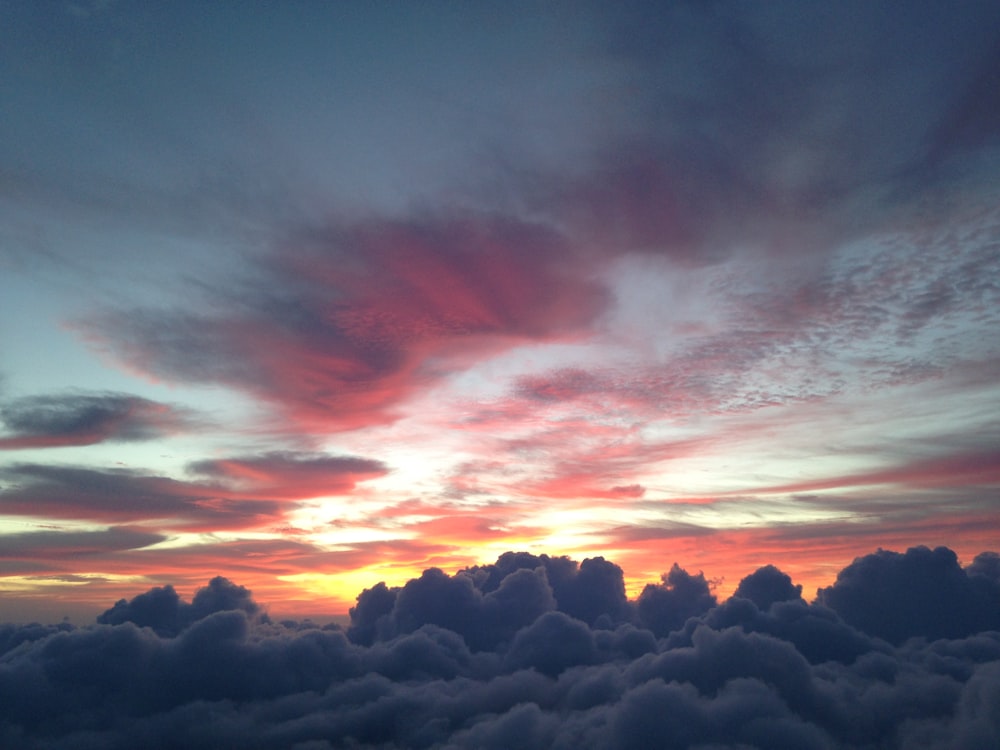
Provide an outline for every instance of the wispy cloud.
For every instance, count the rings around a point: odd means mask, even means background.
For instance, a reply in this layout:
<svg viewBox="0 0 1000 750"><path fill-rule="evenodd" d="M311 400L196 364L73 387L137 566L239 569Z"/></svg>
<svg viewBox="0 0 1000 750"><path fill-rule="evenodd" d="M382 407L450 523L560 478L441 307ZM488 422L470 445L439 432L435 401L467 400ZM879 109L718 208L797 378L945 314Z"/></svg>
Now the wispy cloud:
<svg viewBox="0 0 1000 750"><path fill-rule="evenodd" d="M88 393L79 392L55 395L39 395L18 399L0 406L0 420L6 428L5 434L0 434L0 450L89 445L106 441L117 442L147 441L203 427L205 423L190 410L120 393Z"/></svg>
<svg viewBox="0 0 1000 750"><path fill-rule="evenodd" d="M259 267L257 277L242 287L217 289L216 296L229 304L222 314L142 311L110 312L89 322L88 333L131 366L155 376L184 382L219 383L244 389L279 408L299 430L345 430L392 420L402 402L482 357L522 343L564 339L582 331L606 305L607 296L600 283L590 277L561 237L541 226L505 218L471 215L462 217L376 223L297 237Z"/></svg>
<svg viewBox="0 0 1000 750"><path fill-rule="evenodd" d="M0 512L10 515L73 519L113 523L157 522L164 528L205 531L257 527L277 523L295 507L295 502L313 497L350 493L357 482L383 475L387 470L380 462L354 457L318 456L314 454L272 453L265 455L195 462L190 469L206 479L180 480L129 469L100 469L42 464L17 464L4 468L2 474L13 483L0 490Z"/></svg>

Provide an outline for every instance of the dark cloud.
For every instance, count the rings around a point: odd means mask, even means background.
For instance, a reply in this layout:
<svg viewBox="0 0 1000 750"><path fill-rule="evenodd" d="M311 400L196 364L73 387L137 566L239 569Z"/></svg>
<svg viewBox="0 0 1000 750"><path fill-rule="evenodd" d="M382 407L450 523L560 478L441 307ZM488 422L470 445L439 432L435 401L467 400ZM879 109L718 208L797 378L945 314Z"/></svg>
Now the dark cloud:
<svg viewBox="0 0 1000 750"><path fill-rule="evenodd" d="M794 585L790 577L773 566L769 565L759 569L741 580L733 596L745 598L753 602L760 610L766 611L776 602L791 601L801 599L802 585Z"/></svg>
<svg viewBox="0 0 1000 750"><path fill-rule="evenodd" d="M24 643L30 643L47 637L56 633L73 631L76 627L71 624L65 622L60 624L46 625L35 623L20 625L9 623L0 623L0 657Z"/></svg>
<svg viewBox="0 0 1000 750"><path fill-rule="evenodd" d="M801 599L779 602L762 611L749 600L739 596L733 598L708 611L702 618L690 618L682 628L671 633L666 640L667 645L672 648L692 645L694 632L703 625L719 630L738 627L744 631L764 634L791 643L806 660L814 664L829 662L851 664L863 656L885 651L886 645L846 624L834 611L820 605L808 605Z"/></svg>
<svg viewBox="0 0 1000 750"><path fill-rule="evenodd" d="M0 490L0 511L13 515L44 515L54 518L84 519L118 523L154 520L188 528L242 528L280 520L292 501L318 496L349 493L361 481L384 475L389 470L382 462L358 457L307 453L273 452L263 454L195 462L187 468L202 478L197 481L185 481L124 469L102 469L36 464L17 464L0 469L0 475L11 482Z"/></svg>
<svg viewBox="0 0 1000 750"><path fill-rule="evenodd" d="M268 619L246 589L218 577L184 603L170 587L158 587L109 609L95 626L0 626L0 742L23 750L249 747L265 750L349 747L392 748L797 748L986 748L999 742L1000 631L985 631L942 640L913 639L900 647L855 629L827 607L802 601L795 586L775 568L765 567L743 580L744 595L705 609L706 581L674 567L657 591L677 590L678 601L700 609L663 639L635 623L595 628L555 607L548 570L574 581L585 568L565 558L508 553L493 564L448 575L433 569L396 590L379 585L359 594L350 630ZM948 550L910 552L895 558L878 551L866 567L856 562L841 574L844 581L870 575L876 587L886 579L879 565L894 565L892 582L908 591L920 586L929 571L926 554L951 571ZM969 565L968 580L990 581L992 553ZM476 628L497 628L484 614L505 619L504 637L477 635ZM613 572L614 565L595 557L596 571Z"/></svg>
<svg viewBox="0 0 1000 750"><path fill-rule="evenodd" d="M695 575L689 574L675 563L669 572L664 574L660 585L647 584L636 601L636 610L640 623L658 636L664 636L684 625L688 618L703 614L716 605L717 601L702 573Z"/></svg>
<svg viewBox="0 0 1000 750"><path fill-rule="evenodd" d="M971 564L965 569L967 574L971 577L981 577L995 584L1000 585L1000 554L993 552L983 552L976 556Z"/></svg>
<svg viewBox="0 0 1000 750"><path fill-rule="evenodd" d="M74 393L62 395L48 395L23 398L0 406L0 420L6 428L6 434L0 435L0 450L48 447L89 445L106 441L127 442L149 440L192 429L200 424L190 411L146 399L119 393Z"/></svg>
<svg viewBox="0 0 1000 750"><path fill-rule="evenodd" d="M102 553L143 548L164 541L167 537L161 534L135 529L120 527L113 527L102 531L40 531L2 535L3 545L0 549L0 559L38 559L49 560L69 557L98 555Z"/></svg>
<svg viewBox="0 0 1000 750"><path fill-rule="evenodd" d="M518 668L533 668L544 674L554 676L571 667L590 664L597 658L593 632L584 623L561 612L547 612L527 627L518 632L507 655L510 664Z"/></svg>
<svg viewBox="0 0 1000 750"><path fill-rule="evenodd" d="M612 626L630 619L631 611L625 595L623 575L619 567L599 557L585 560L579 564L565 557L534 556L527 553L504 553L494 565L478 566L449 576L437 569L429 569L400 588L389 589L383 583L363 591L351 612L352 622L347 634L357 643L368 644L413 631L425 625L437 625L462 634L473 650L493 650L510 643L517 633L547 612L557 611L589 625Z"/></svg>
<svg viewBox="0 0 1000 750"><path fill-rule="evenodd" d="M0 575L25 575L84 583L99 583L102 578L101 574L77 577L72 575L84 566L91 570L95 560L102 559L102 569L111 557L143 549L168 539L165 535L142 530L120 527L113 527L100 531L35 531L0 535Z"/></svg>
<svg viewBox="0 0 1000 750"><path fill-rule="evenodd" d="M916 636L931 638L960 638L985 630L1000 630L1000 587L987 576L970 575L960 567L955 553L947 548L914 547L902 553L883 550L857 559L839 573L834 585L819 590L818 601L832 608L849 623L863 631L897 643ZM973 572L989 567L990 558L980 556Z"/></svg>
<svg viewBox="0 0 1000 750"><path fill-rule="evenodd" d="M249 591L220 576L212 579L207 586L199 589L190 603L183 602L171 585L155 588L128 601L124 599L118 601L114 606L98 616L97 623L115 625L130 622L140 627L149 627L162 636L174 636L192 624L216 612L238 610L255 617L261 609L253 600Z"/></svg>
<svg viewBox="0 0 1000 750"><path fill-rule="evenodd" d="M50 518L95 520L119 524L147 520L158 520L168 524L193 528L239 528L256 525L281 516L282 503L268 500L246 499L220 485L193 483L122 469L97 469L31 464L18 464L2 469L3 476L13 482L0 490L0 512L10 515L44 515Z"/></svg>

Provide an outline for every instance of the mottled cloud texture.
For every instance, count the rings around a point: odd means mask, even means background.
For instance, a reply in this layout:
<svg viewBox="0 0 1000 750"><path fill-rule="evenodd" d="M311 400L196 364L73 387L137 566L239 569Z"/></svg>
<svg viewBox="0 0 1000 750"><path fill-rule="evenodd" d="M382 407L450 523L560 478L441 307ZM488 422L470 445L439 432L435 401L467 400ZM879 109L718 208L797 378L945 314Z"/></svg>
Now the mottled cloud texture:
<svg viewBox="0 0 1000 750"><path fill-rule="evenodd" d="M0 737L6 746L23 748L240 747L272 748L708 748L987 748L1000 741L1000 570L995 553L984 553L963 569L951 549L919 547L903 553L880 551L854 560L814 604L806 604L788 575L769 565L742 580L735 596L719 604L702 574L693 575L676 565L634 601L626 600L622 570L611 561L506 552L496 562L448 575L433 567L399 588L379 584L360 593L347 629L292 620L274 622L246 588L217 576L185 602L169 584L115 603L91 626L0 625Z"/></svg>

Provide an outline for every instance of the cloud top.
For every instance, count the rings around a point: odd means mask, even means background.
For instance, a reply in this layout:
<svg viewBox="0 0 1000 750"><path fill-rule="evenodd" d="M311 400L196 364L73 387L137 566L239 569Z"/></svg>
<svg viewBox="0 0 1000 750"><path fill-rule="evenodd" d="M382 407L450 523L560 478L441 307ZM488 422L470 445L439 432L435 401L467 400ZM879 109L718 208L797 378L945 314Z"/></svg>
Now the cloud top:
<svg viewBox="0 0 1000 750"><path fill-rule="evenodd" d="M398 589L379 585L361 593L349 629L294 621L274 622L245 588L217 577L185 603L169 585L114 604L93 627L0 625L0 739L24 749L150 746L208 748L221 744L270 748L442 748L525 747L538 748L757 747L761 748L986 747L1000 739L995 710L1000 660L1000 616L975 622L936 640L936 622L896 608L880 607L879 621L856 622L855 602L834 590L883 594L889 582L931 612L949 593L973 583L993 602L1000 601L994 553L986 553L963 570L948 549L913 548L902 554L878 551L847 566L822 603L806 604L786 574L769 565L741 581L738 595L718 605L708 593L704 578L675 567L641 596L659 592L655 610L620 597L620 570L600 557L583 561L508 552L494 563L447 574L433 568ZM890 620L908 625L912 638L894 643L880 637ZM574 597L577 584L604 603L594 606Z"/></svg>

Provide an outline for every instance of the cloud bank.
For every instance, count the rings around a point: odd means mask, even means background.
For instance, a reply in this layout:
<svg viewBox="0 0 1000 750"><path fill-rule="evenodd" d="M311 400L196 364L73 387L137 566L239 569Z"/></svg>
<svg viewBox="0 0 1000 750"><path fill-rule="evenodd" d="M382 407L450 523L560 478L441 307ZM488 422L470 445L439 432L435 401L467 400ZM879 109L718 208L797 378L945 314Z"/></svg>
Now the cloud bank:
<svg viewBox="0 0 1000 750"><path fill-rule="evenodd" d="M991 748L1000 742L1000 570L996 553L983 553L964 569L949 549L913 548L902 554L882 550L855 560L813 604L806 603L789 577L771 565L744 578L733 598L718 604L705 578L674 567L633 602L625 599L620 568L601 557L582 561L519 552L449 575L432 568L400 587L373 586L359 595L347 629L295 621L274 622L244 587L217 577L185 603L169 585L118 602L89 627L0 625L0 739L4 746L34 750L68 748L340 748L778 748ZM942 601L951 614L941 632ZM889 605L870 606L891 593Z"/></svg>

